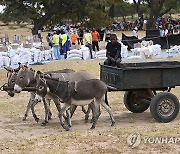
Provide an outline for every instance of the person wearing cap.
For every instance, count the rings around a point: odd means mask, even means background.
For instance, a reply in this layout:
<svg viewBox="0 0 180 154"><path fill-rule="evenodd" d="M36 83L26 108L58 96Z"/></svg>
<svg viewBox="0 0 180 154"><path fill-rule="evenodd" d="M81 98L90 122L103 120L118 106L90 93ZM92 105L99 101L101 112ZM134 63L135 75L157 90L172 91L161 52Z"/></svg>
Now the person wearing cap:
<svg viewBox="0 0 180 154"><path fill-rule="evenodd" d="M84 34L84 38L85 46L89 48L91 59L93 59L92 50L92 36L89 30L87 29L86 28L86 33Z"/></svg>
<svg viewBox="0 0 180 154"><path fill-rule="evenodd" d="M114 66L120 65L119 64L121 61L121 45L117 40L117 35L115 34L111 34L110 38L110 42L107 43L106 48L106 56L107 58L104 62L105 65Z"/></svg>
<svg viewBox="0 0 180 154"><path fill-rule="evenodd" d="M59 60L60 58L60 39L59 34L58 36L56 31L54 31L54 34L52 38L53 48L53 52L56 60Z"/></svg>

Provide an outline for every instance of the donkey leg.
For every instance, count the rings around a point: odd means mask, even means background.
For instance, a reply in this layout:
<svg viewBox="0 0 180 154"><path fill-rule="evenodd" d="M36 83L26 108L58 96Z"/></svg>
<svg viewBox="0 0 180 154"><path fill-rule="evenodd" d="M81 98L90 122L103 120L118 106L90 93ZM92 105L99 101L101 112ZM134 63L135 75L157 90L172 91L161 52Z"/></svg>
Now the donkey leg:
<svg viewBox="0 0 180 154"><path fill-rule="evenodd" d="M67 122L68 127L72 127L71 118L70 108L69 107L66 111L67 118L66 122Z"/></svg>
<svg viewBox="0 0 180 154"><path fill-rule="evenodd" d="M36 114L34 109L36 104L38 103L38 101L32 100L33 104L32 102L31 109L32 113L34 118L36 122L39 122L39 119Z"/></svg>
<svg viewBox="0 0 180 154"><path fill-rule="evenodd" d="M28 115L30 109L33 103L32 99L31 98L30 96L29 102L28 102L25 114L23 118L23 121L25 121Z"/></svg>
<svg viewBox="0 0 180 154"><path fill-rule="evenodd" d="M51 100L49 98L49 109L48 120L51 120L52 118L52 113L50 109L50 102Z"/></svg>
<svg viewBox="0 0 180 154"><path fill-rule="evenodd" d="M69 127L63 122L63 115L66 110L70 107L70 104L66 103L65 102L62 108L59 113L59 119L62 127L67 131L69 131Z"/></svg>
<svg viewBox="0 0 180 154"><path fill-rule="evenodd" d="M110 106L107 105L104 100L100 102L102 103L101 104L106 110L109 114L111 119L112 124L110 125L113 126L115 125L115 122L112 111Z"/></svg>
<svg viewBox="0 0 180 154"><path fill-rule="evenodd" d="M76 105L72 105L71 104L70 109L71 119L77 107Z"/></svg>
<svg viewBox="0 0 180 154"><path fill-rule="evenodd" d="M87 112L85 114L85 123L89 122L88 121L90 112L93 108L93 103L90 103L88 106Z"/></svg>
<svg viewBox="0 0 180 154"><path fill-rule="evenodd" d="M94 129L96 126L96 124L100 114L99 111L99 102L100 101L94 100L93 107L94 105L92 112L93 110L93 123L91 127L91 129Z"/></svg>
<svg viewBox="0 0 180 154"><path fill-rule="evenodd" d="M90 105L89 103L90 107L90 110L92 110L93 113L93 103L92 101ZM99 106L99 117L101 115L100 104ZM93 123L94 119L93 120L94 117L92 115L91 123ZM89 111L89 112L90 112L91 111Z"/></svg>
<svg viewBox="0 0 180 154"><path fill-rule="evenodd" d="M43 101L45 110L45 119L43 123L42 124L42 125L46 125L48 122L49 108L49 100L44 98L43 97Z"/></svg>
<svg viewBox="0 0 180 154"><path fill-rule="evenodd" d="M61 110L61 104L59 100L59 98L53 98L53 100L58 111L58 114ZM66 119L68 119L66 115L64 113L63 116L67 123L68 123L68 120Z"/></svg>

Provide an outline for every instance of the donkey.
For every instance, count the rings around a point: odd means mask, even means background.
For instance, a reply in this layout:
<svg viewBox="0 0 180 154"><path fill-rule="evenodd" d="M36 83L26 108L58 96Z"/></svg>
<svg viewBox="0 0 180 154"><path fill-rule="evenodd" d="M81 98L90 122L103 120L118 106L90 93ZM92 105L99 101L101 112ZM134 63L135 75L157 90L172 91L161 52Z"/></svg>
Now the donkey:
<svg viewBox="0 0 180 154"><path fill-rule="evenodd" d="M58 97L62 100L63 100L64 104L62 108L59 113L59 117L61 125L64 129L68 131L69 129L68 125L65 124L63 120L63 115L64 113L71 105L82 106L90 104L93 100L93 123L90 129L94 129L95 127L100 114L99 111L99 106L100 104L106 109L110 116L112 124L111 123L112 127L115 123L111 108L106 104L108 104L107 95L107 86L105 83L98 79L93 79L76 82L60 81L56 79L47 77L42 77L38 71L39 77L36 88L36 94L35 99L39 101L44 97L50 92L57 96Z"/></svg>
<svg viewBox="0 0 180 154"><path fill-rule="evenodd" d="M21 68L17 75L17 78L15 82L14 91L17 92L21 92L23 88L24 88L30 84L31 84L34 82L36 82L35 75L35 71L29 68L22 66L21 67ZM59 80L68 81L72 81L70 82L95 78L93 75L86 71L80 71L78 72L73 72L69 74L65 73L51 73L50 76L52 76L61 79ZM44 98L47 98L43 101L45 106L45 120L43 124L46 125L44 124L48 123L49 107L49 103L48 103L50 99L49 98L53 99L54 102L56 106L58 111L60 111L60 107L59 98L53 94L52 93L48 93L48 95ZM71 117L74 112L76 108L76 106L72 106ZM86 121L87 120L89 116L89 111L86 115Z"/></svg>
<svg viewBox="0 0 180 154"><path fill-rule="evenodd" d="M37 123L39 120L39 119L35 113L34 106L35 108L35 106L38 102L34 100L35 94L34 92L31 92L31 94L27 107L25 114L23 118L23 121L25 121L28 115L28 113L31 107L31 109L32 113L35 120ZM8 79L8 87L12 87L13 88L15 84L15 82L17 78L17 74L20 69L21 64L19 62L19 67L17 69L13 69L9 67L3 67L8 71L7 75ZM66 69L62 70L52 71L45 72L50 74L55 72L68 73L75 72L74 70L70 69ZM13 89L12 91L8 91L8 95L12 97L13 97L15 92ZM52 114L49 108L49 112L48 119L51 119L51 116ZM36 86L34 85L30 84L32 85L30 86ZM24 67L27 67L25 64ZM49 101L50 103L50 100Z"/></svg>

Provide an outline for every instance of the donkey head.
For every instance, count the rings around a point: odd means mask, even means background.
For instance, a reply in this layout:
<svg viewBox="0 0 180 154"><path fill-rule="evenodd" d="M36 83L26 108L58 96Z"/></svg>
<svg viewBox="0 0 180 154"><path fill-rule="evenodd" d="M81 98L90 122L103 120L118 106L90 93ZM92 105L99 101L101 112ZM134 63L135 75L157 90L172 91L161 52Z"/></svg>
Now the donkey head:
<svg viewBox="0 0 180 154"><path fill-rule="evenodd" d="M17 72L19 71L20 67L21 66L17 67L19 68L13 69L9 67L4 67L4 70L5 68L8 72L7 73L8 83L8 87L12 88L12 90L15 84L15 82L17 78ZM9 89L7 92L9 96L13 97L15 93L14 90L10 91Z"/></svg>
<svg viewBox="0 0 180 154"><path fill-rule="evenodd" d="M38 71L36 75L37 82L36 89L36 93L35 100L39 101L43 100L41 99L45 97L45 96L48 92L48 87L46 83L46 81L42 76L41 72Z"/></svg>
<svg viewBox="0 0 180 154"><path fill-rule="evenodd" d="M29 68L25 65L21 65L20 68L19 72L17 74L17 78L15 82L14 91L17 93L21 92L23 88L24 88L30 84L30 82L34 80L34 76L35 72L32 68Z"/></svg>

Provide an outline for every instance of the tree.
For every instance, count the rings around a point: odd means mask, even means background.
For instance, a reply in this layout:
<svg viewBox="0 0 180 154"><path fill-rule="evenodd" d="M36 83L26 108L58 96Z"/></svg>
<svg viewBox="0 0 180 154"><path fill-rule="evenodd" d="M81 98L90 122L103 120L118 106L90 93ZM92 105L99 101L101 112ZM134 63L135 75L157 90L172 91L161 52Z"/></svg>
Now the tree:
<svg viewBox="0 0 180 154"><path fill-rule="evenodd" d="M158 16L162 16L167 13L171 11L173 8L177 8L178 7L177 4L179 3L178 0L133 0L135 9L136 9L136 13L137 12L139 17L142 17L143 14L142 5L147 5L148 9L149 19L147 28L150 29L154 29L155 27L155 23Z"/></svg>
<svg viewBox="0 0 180 154"><path fill-rule="evenodd" d="M107 17L105 12L104 9L104 0L12 0L2 0L0 4L6 6L4 10L4 12L1 16L3 21L6 22L14 21L19 23L24 22L26 22L31 21L34 26L32 30L32 35L37 34L38 30L43 28L43 26L57 24L60 20L64 20L69 19L76 22L80 22L88 24L89 26L93 26L104 25ZM90 22L87 22L87 18L88 20Z"/></svg>

